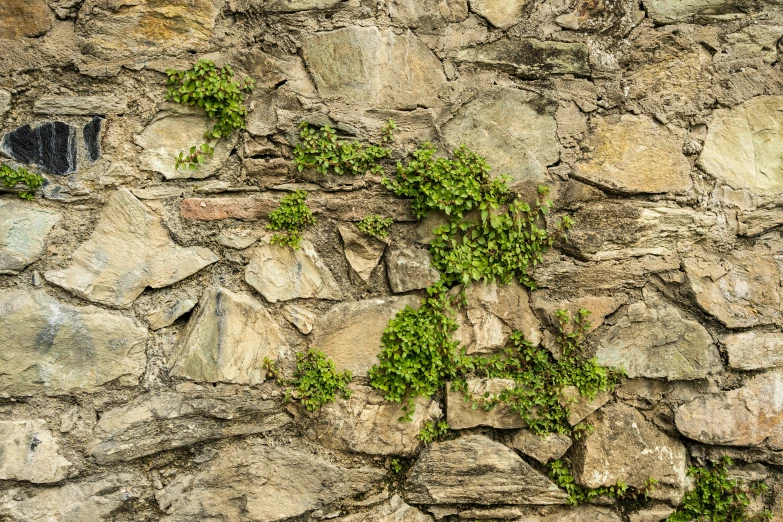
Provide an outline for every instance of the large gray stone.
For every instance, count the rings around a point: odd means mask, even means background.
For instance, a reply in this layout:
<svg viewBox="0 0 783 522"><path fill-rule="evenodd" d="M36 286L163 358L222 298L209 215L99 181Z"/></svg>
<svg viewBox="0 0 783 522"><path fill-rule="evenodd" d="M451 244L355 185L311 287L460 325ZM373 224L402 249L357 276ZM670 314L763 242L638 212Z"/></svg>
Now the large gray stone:
<svg viewBox="0 0 783 522"><path fill-rule="evenodd" d="M167 514L161 522L187 522L200 518L269 522L294 517L341 499L353 497L371 490L385 475L383 470L365 467L343 467L315 454L313 450L282 445L264 445L259 442L243 441L223 449L201 469L186 472L175 477L157 496L160 507Z"/></svg>
<svg viewBox="0 0 783 522"><path fill-rule="evenodd" d="M446 400L447 412L447 420L450 428L455 430L471 428L479 426L487 426L499 429L509 429L522 428L527 426L520 414L514 411L506 404L498 404L489 410L484 410L484 405L481 401L477 401L478 407L473 410L473 399L483 399L485 392L493 396L515 387L515 382L511 379L477 379L467 379L467 389L468 395L453 389L450 382L447 386Z"/></svg>
<svg viewBox="0 0 783 522"><path fill-rule="evenodd" d="M359 277L362 281L367 282L376 266L377 266L387 244L367 234L362 233L356 226L351 223L339 223L337 226L341 237L345 256L354 274Z"/></svg>
<svg viewBox="0 0 783 522"><path fill-rule="evenodd" d="M471 10L484 18L494 26L503 29L507 29L518 23L522 20L523 11L529 0L471 0Z"/></svg>
<svg viewBox="0 0 783 522"><path fill-rule="evenodd" d="M763 332L749 331L740 333L726 335L721 340L727 351L729 367L742 370L758 370L783 366L783 333L775 332Z"/></svg>
<svg viewBox="0 0 783 522"><path fill-rule="evenodd" d="M607 321L608 325L594 342L597 346L596 357L600 365L623 368L628 377L664 378L668 380L684 380L704 378L708 375L720 371L722 367L719 353L709 333L698 321L689 317L673 306L665 302L653 292L644 290L645 300L633 303Z"/></svg>
<svg viewBox="0 0 783 522"><path fill-rule="evenodd" d="M428 250L416 248L412 245L398 245L390 248L386 255L387 274L392 291L396 293L400 293L425 288L438 281L440 275L438 271L430 266L430 256Z"/></svg>
<svg viewBox="0 0 783 522"><path fill-rule="evenodd" d="M591 72L588 57L588 47L582 43L567 43L551 41L543 41L532 38L503 38L496 41L460 50L456 59L461 62L469 62L490 68L504 70L524 78L540 78L548 75L571 74L575 76L589 76Z"/></svg>
<svg viewBox="0 0 783 522"><path fill-rule="evenodd" d="M245 271L245 281L267 299L271 303L299 298L311 298L337 300L342 299L342 291L334 277L309 241L303 239L298 250L286 246L276 245L264 242L257 247Z"/></svg>
<svg viewBox="0 0 783 522"><path fill-rule="evenodd" d="M560 148L557 140L555 114L558 104L553 100L532 92L508 88L493 88L465 105L457 113L443 128L443 138L452 149L462 144L469 144L469 148L485 158L497 176L508 174L511 178L511 185L515 186L520 182L543 182L546 175L546 167L557 162L560 156Z"/></svg>
<svg viewBox="0 0 783 522"><path fill-rule="evenodd" d="M0 199L0 274L14 274L21 270L38 259L43 252L46 236L55 224L61 219L61 215L55 212L38 207L33 202L23 202L16 199Z"/></svg>
<svg viewBox="0 0 783 522"><path fill-rule="evenodd" d="M439 104L438 93L446 82L441 61L415 36L409 32L398 35L386 28L349 26L342 29L314 34L303 41L302 48L303 57L315 81L319 93L323 98L339 100L347 103L397 109L414 109L418 106L429 107Z"/></svg>
<svg viewBox="0 0 783 522"><path fill-rule="evenodd" d="M679 407L675 416L675 422L678 430L687 437L711 445L744 446L758 446L764 443L770 448L776 450L783 449L783 370L773 370L756 376L746 382L744 386L736 389L700 397Z"/></svg>
<svg viewBox="0 0 783 522"><path fill-rule="evenodd" d="M163 451L191 445L205 441L235 436L259 433L283 426L293 419L290 415L282 411L279 401L263 399L245 389L225 392L221 389L213 390L192 386L181 386L178 390L144 394L125 405L104 412L94 430L89 452L99 464L131 460Z"/></svg>
<svg viewBox="0 0 783 522"><path fill-rule="evenodd" d="M699 160L699 164L707 173L737 189L746 188L758 193L773 196L783 191L783 165L780 161L783 151L783 96L759 96L731 109L718 109L714 111Z"/></svg>
<svg viewBox="0 0 783 522"><path fill-rule="evenodd" d="M477 504L481 505L504 504L514 505L527 504L566 504L566 494L545 476L534 470L511 449L482 435L465 435L455 440L434 443L422 451L417 461L407 474L404 497L408 502L416 504Z"/></svg>
<svg viewBox="0 0 783 522"><path fill-rule="evenodd" d="M187 277L218 260L217 256L206 247L181 247L172 240L160 217L125 189L121 189L113 194L99 215L97 225L89 239L72 254L72 264L68 269L47 271L44 276L48 281L90 301L117 307L128 307L147 287L160 288L170 285Z"/></svg>
<svg viewBox="0 0 783 522"><path fill-rule="evenodd" d="M249 295L235 293L223 288L212 287L205 290L199 304L199 309L193 316L168 364L171 375L199 382L224 382L253 385L263 383L266 378L267 371L264 367L264 359L277 360L280 351L286 349L285 341L276 322L258 301Z"/></svg>
<svg viewBox="0 0 783 522"><path fill-rule="evenodd" d="M370 368L377 363L381 347L380 343L383 332L397 312L408 306L417 308L421 300L418 296L405 296L396 298L374 299L338 304L317 318L313 331L313 345L330 357L335 363L339 370L351 370L354 376L366 376Z"/></svg>
<svg viewBox="0 0 783 522"><path fill-rule="evenodd" d="M18 421L0 421L0 479L7 480L27 481L35 483L48 483L57 482L67 477L69 471L72 465L60 452L59 444L46 427L45 421L39 420L22 420Z"/></svg>
<svg viewBox="0 0 783 522"><path fill-rule="evenodd" d="M126 316L92 307L77 307L58 302L41 291L32 292L18 290L4 292L0 299L0 346L4 347L0 360L0 396L44 394L63 395L78 391L95 392L103 385L114 382L121 385L135 385L146 366L145 344L148 332Z"/></svg>

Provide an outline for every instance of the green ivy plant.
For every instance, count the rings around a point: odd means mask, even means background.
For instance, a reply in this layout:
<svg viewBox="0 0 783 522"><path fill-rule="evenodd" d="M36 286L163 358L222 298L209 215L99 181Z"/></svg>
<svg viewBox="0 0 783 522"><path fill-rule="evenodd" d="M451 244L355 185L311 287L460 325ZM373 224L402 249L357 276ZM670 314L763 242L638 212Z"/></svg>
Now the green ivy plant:
<svg viewBox="0 0 783 522"><path fill-rule="evenodd" d="M601 496L606 496L619 499L632 497L636 498L643 495L645 500L654 489L658 481L650 477L641 488L632 488L620 480L614 485L606 487L601 487L593 489L585 488L577 484L563 460L558 459L553 461L548 465L549 469L549 476L557 485L565 490L568 495L568 504L575 505L590 501Z"/></svg>
<svg viewBox="0 0 783 522"><path fill-rule="evenodd" d="M13 188L20 184L24 185L26 189L19 193L19 197L26 200L33 200L35 191L43 185L44 179L41 175L28 171L25 167L12 168L6 165L0 164L0 181L6 188Z"/></svg>
<svg viewBox="0 0 783 522"><path fill-rule="evenodd" d="M296 167L300 171L311 168L320 174L325 175L329 173L340 175L346 174L359 176L367 172L378 174L382 172L380 160L391 156L391 149L378 145L365 145L357 141L344 141L338 139L336 130L327 125L319 129L310 127L309 123L303 121L300 125L300 141L294 149L294 159ZM383 142L387 143L393 139L393 132L396 126L392 119L382 128Z"/></svg>
<svg viewBox="0 0 783 522"><path fill-rule="evenodd" d="M448 434L449 426L446 421L440 421L436 422L432 421L427 421L419 432L417 436L425 445L429 445L432 442L441 439Z"/></svg>
<svg viewBox="0 0 783 522"><path fill-rule="evenodd" d="M282 232L274 235L270 243L290 246L295 249L299 248L302 237L300 231L315 224L316 220L306 203L307 195L305 191L298 190L282 198L278 208L269 213L268 218L269 222L266 228Z"/></svg>
<svg viewBox="0 0 783 522"><path fill-rule="evenodd" d="M746 509L751 500L751 496L763 495L768 491L768 487L762 482L756 482L748 484L728 478L728 468L734 464L729 457L724 457L719 463L706 467L689 467L688 475L695 479L695 487L684 495L681 506L666 521L671 522L689 522L693 520L708 520L716 522L767 521L772 519L772 513L766 512L757 515L751 516L746 513Z"/></svg>
<svg viewBox="0 0 783 522"><path fill-rule="evenodd" d="M357 226L361 231L378 239L386 239L388 236L390 228L393 223L392 218L384 218L379 215L368 215L358 222Z"/></svg>
<svg viewBox="0 0 783 522"><path fill-rule="evenodd" d="M293 379L281 381L285 385L294 386L286 391L286 400L297 399L309 411L317 411L324 405L335 400L338 393L345 398L349 398L353 392L347 387L352 377L351 370L346 370L342 372L337 371L334 363L322 352L312 348L306 352L297 353L297 366Z"/></svg>
<svg viewBox="0 0 783 522"><path fill-rule="evenodd" d="M186 167L192 170L203 164L207 156L211 156L214 150L209 144L209 140L229 137L233 131L246 128L247 109L244 103L246 93L252 92L254 81L249 78L239 81L234 79L234 72L229 64L218 69L212 61L200 60L192 69L183 71L167 70L167 98L177 103L201 107L215 124L205 133L204 138L207 142L200 146L192 147L188 153L180 152L176 162L176 168Z"/></svg>

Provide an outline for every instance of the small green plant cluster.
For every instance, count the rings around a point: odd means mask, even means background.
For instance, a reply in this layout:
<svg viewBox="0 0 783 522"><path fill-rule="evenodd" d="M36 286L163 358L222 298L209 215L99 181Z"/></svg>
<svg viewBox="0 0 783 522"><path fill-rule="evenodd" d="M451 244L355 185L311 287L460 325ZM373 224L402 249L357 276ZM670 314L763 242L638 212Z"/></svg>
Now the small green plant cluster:
<svg viewBox="0 0 783 522"><path fill-rule="evenodd" d="M266 369L266 377L271 379L279 377L279 371L276 364L273 360L268 357L264 357L262 364L262 368Z"/></svg>
<svg viewBox="0 0 783 522"><path fill-rule="evenodd" d="M379 215L368 215L358 222L357 226L361 231L378 239L386 239L388 236L390 228L393 223L392 218L384 218Z"/></svg>
<svg viewBox="0 0 783 522"><path fill-rule="evenodd" d="M16 187L18 184L22 184L27 188L18 194L21 199L34 200L34 192L43 185L44 179L41 175L29 171L23 167L19 167L14 169L6 165L0 164L0 181L5 187L10 188Z"/></svg>
<svg viewBox="0 0 783 522"><path fill-rule="evenodd" d="M695 479L695 488L685 493L682 504L666 521L671 522L689 522L693 520L708 520L717 522L766 521L772 519L772 513L767 512L757 515L751 516L746 513L746 509L751 501L751 496L763 495L769 489L764 483L758 482L747 484L728 478L728 468L734 464L730 458L725 457L722 461L710 467L691 467L687 473Z"/></svg>
<svg viewBox="0 0 783 522"><path fill-rule="evenodd" d="M436 422L432 421L427 421L418 433L418 437L425 445L429 445L431 442L442 439L448 433L449 427L448 423L445 421L440 421Z"/></svg>
<svg viewBox="0 0 783 522"><path fill-rule="evenodd" d="M246 128L247 111L244 102L246 93L251 92L254 86L254 80L247 78L241 82L234 79L234 71L228 64L219 69L212 61L200 60L192 69L183 71L167 70L168 79L167 84L168 89L167 98L177 103L201 107L215 124L205 133L204 138L207 142L213 139L228 138L234 130ZM188 153L181 152L176 160L176 168L186 167L190 169L198 168L214 151L208 142L200 146L191 148Z"/></svg>
<svg viewBox="0 0 783 522"><path fill-rule="evenodd" d="M316 220L306 203L307 195L305 191L298 190L282 198L278 208L268 214L269 222L266 228L284 232L274 235L270 243L290 246L295 249L299 248L302 237L300 232L307 227L315 224Z"/></svg>
<svg viewBox="0 0 783 522"><path fill-rule="evenodd" d="M315 349L311 349L306 352L297 353L297 366L293 379L280 382L285 385L294 386L286 391L286 400L297 398L308 411L316 411L326 404L335 400L338 393L345 398L349 398L352 393L347 386L353 376L349 370L338 372L333 361L327 358L325 354Z"/></svg>
<svg viewBox="0 0 783 522"><path fill-rule="evenodd" d="M401 462L398 458L392 458L390 463L390 467L391 471L395 474L399 474L403 470L403 466Z"/></svg>
<svg viewBox="0 0 783 522"><path fill-rule="evenodd" d="M590 501L601 496L607 496L613 498L637 498L641 496L647 497L654 489L658 481L652 478L648 479L642 487L638 488L633 488L621 481L611 486L592 489L585 488L577 484L566 465L562 460L558 459L553 461L548 465L549 469L549 476L556 484L567 492L569 504L574 505Z"/></svg>
<svg viewBox="0 0 783 522"><path fill-rule="evenodd" d="M380 174L382 170L379 160L391 156L391 149L378 145L365 145L357 141L344 141L338 139L336 130L327 125L320 129L310 127L309 123L303 121L300 125L300 143L294 148L294 159L296 167L300 171L311 168L323 175L330 173L341 175L362 175L366 172ZM391 119L383 128L383 140L385 144L393 139L393 132L396 126Z"/></svg>
<svg viewBox="0 0 783 522"><path fill-rule="evenodd" d="M411 198L414 213L420 219L432 212L438 212L446 217L446 223L434 230L434 237L430 249L433 266L441 272L442 281L448 286L476 281L508 283L515 277L525 286L536 288L528 273L528 268L537 264L559 235L563 235L572 224L570 218L564 217L558 224L554 235L538 225L540 220L550 212L551 203L545 199L549 190L543 186L539 187L539 197L532 207L511 192L503 178L490 179L490 168L484 159L463 146L455 150L453 158L435 158L435 146L427 142L413 153L413 159L404 166L398 163L395 177L383 179L384 186L400 197Z"/></svg>

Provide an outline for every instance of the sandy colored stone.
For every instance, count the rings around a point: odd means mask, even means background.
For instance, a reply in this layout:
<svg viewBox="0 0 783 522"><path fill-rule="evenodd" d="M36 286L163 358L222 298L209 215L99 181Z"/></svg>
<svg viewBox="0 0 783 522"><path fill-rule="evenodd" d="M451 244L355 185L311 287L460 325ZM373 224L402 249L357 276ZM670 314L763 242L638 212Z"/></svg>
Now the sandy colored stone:
<svg viewBox="0 0 783 522"><path fill-rule="evenodd" d="M522 182L542 183L546 175L546 167L557 162L560 156L560 148L557 140L555 114L557 106L554 100L532 92L508 88L493 88L463 106L443 128L443 138L452 149L464 144L469 144L470 149L484 157L492 169L492 174L496 176L509 174L512 185Z"/></svg>
<svg viewBox="0 0 783 522"><path fill-rule="evenodd" d="M583 396L576 386L566 386L561 391L559 400L560 404L568 410L568 415L567 419L570 425L574 426L602 407L612 399L612 393L608 392L603 392L599 393L592 399L588 396Z"/></svg>
<svg viewBox="0 0 783 522"><path fill-rule="evenodd" d="M743 3L729 0L689 0L685 1L677 0L647 0L644 5L649 17L653 19L656 23L662 23L667 24L692 21L696 17L702 15L720 15L726 13L734 13L743 12L736 9L735 5Z"/></svg>
<svg viewBox="0 0 783 522"><path fill-rule="evenodd" d="M561 458L572 445L571 439L566 435L555 433L548 434L545 438L527 429L521 429L514 433L508 440L507 445L533 458L542 464L545 464L551 460Z"/></svg>
<svg viewBox="0 0 783 522"><path fill-rule="evenodd" d="M21 201L17 199L3 198L0 202L0 274L13 274L21 270L38 259L43 253L46 235L61 220L61 215L53 211L39 207L35 203Z"/></svg>
<svg viewBox="0 0 783 522"><path fill-rule="evenodd" d="M437 96L446 81L442 64L426 45L410 32L398 35L388 29L351 26L333 31L317 33L304 39L302 46L302 56L315 81L319 93L323 98L339 100L352 104L362 104L395 109L414 109L418 106L429 107L439 104Z"/></svg>
<svg viewBox="0 0 783 522"><path fill-rule="evenodd" d="M55 97L43 97L36 100L33 107L33 113L40 114L57 116L62 115L96 115L123 114L127 109L127 99L119 96L59 96Z"/></svg>
<svg viewBox="0 0 783 522"><path fill-rule="evenodd" d="M461 22L468 17L468 5L467 0L389 0L389 13L392 19L410 28L421 28L427 30L443 27L449 23Z"/></svg>
<svg viewBox="0 0 783 522"><path fill-rule="evenodd" d="M660 522L664 521L674 512L674 508L667 506L663 504L653 506L648 509L643 509L630 514L629 515L629 522Z"/></svg>
<svg viewBox="0 0 783 522"><path fill-rule="evenodd" d="M519 23L522 19L524 7L528 4L527 0L471 0L471 7L472 11L489 21L492 25L501 29L507 29Z"/></svg>
<svg viewBox="0 0 783 522"><path fill-rule="evenodd" d="M171 375L199 382L225 382L254 385L265 382L267 371L264 367L264 358L277 359L286 342L281 333L279 327L261 304L250 295L234 293L224 288L211 287L205 290L199 303L199 309L191 318L179 344L168 363Z"/></svg>
<svg viewBox="0 0 783 522"><path fill-rule="evenodd" d="M342 291L334 277L309 241L303 239L299 249L263 242L256 248L252 257L245 270L245 281L272 303L299 298L312 298L338 300L342 298Z"/></svg>
<svg viewBox="0 0 783 522"><path fill-rule="evenodd" d="M503 70L524 78L537 78L553 75L570 74L576 76L589 76L591 72L589 64L587 45L580 43L568 43L552 41L543 41L532 38L504 38L458 51L457 61L475 63L483 67Z"/></svg>
<svg viewBox="0 0 783 522"><path fill-rule="evenodd" d="M4 291L0 297L0 346L4 347L0 359L0 396L23 396L41 393L49 395L66 395L77 391L94 392L105 384L136 385L146 366L145 348L147 331L125 316L91 306L77 307L59 302L42 291Z"/></svg>
<svg viewBox="0 0 783 522"><path fill-rule="evenodd" d="M316 318L316 314L306 309L296 305L291 304L283 307L282 310L283 316L303 334L306 335L312 331Z"/></svg>
<svg viewBox="0 0 783 522"><path fill-rule="evenodd" d="M721 340L727 351L729 363L729 367L742 370L757 370L783 366L783 333L775 332L763 332L749 331L724 336Z"/></svg>
<svg viewBox="0 0 783 522"><path fill-rule="evenodd" d="M158 330L171 325L181 316L189 312L196 306L196 302L190 299L178 299L173 302L164 303L161 307L155 310L146 316L147 322L152 330Z"/></svg>
<svg viewBox="0 0 783 522"><path fill-rule="evenodd" d="M609 508L587 505L579 505L579 506L567 508L542 518L540 522L622 522L622 518L616 513ZM539 522L538 520L532 518L529 522ZM525 518L523 522L528 522Z"/></svg>
<svg viewBox="0 0 783 522"><path fill-rule="evenodd" d="M432 522L433 518L418 509L407 504L404 501L398 494L394 494L389 500L374 506L367 511L363 511L334 519L337 522Z"/></svg>
<svg viewBox="0 0 783 522"><path fill-rule="evenodd" d="M370 368L378 362L378 355L381 350L381 337L389 322L398 312L408 306L418 308L422 298L415 296L405 296L396 298L374 299L343 303L336 305L317 318L313 330L313 346L323 352L333 360L338 370L351 370L354 376L366 376Z"/></svg>
<svg viewBox="0 0 783 522"><path fill-rule="evenodd" d="M378 264L383 253L386 247L386 243L360 231L353 223L341 223L336 226L340 234L346 259L354 273L364 282L368 281L374 269Z"/></svg>
<svg viewBox="0 0 783 522"><path fill-rule="evenodd" d="M404 499L413 504L477 504L481 505L504 504L514 505L527 504L566 504L566 494L545 476L536 471L525 462L511 449L482 435L465 435L455 440L434 443L424 449L406 477Z"/></svg>
<svg viewBox="0 0 783 522"><path fill-rule="evenodd" d="M619 118L604 118L596 116L592 119L593 127L589 141L593 149L590 159L576 164L574 172L575 176L609 190L627 193L687 193L693 185L690 175L690 164L682 153L683 137L674 134L648 117L625 114Z"/></svg>
<svg viewBox="0 0 783 522"><path fill-rule="evenodd" d="M417 248L412 245L403 245L391 246L386 255L387 275L392 291L396 293L401 293L426 288L438 281L440 277L439 271L431 267L430 256L428 250Z"/></svg>
<svg viewBox="0 0 783 522"><path fill-rule="evenodd" d="M582 307L590 312L588 318L590 325L586 333L591 333L603 324L606 317L617 310L622 303L623 296L597 296L589 295L573 298L561 298L546 289L530 293L530 306L537 314L542 323L553 325L558 325L557 312L561 310L568 311L573 318Z"/></svg>
<svg viewBox="0 0 783 522"><path fill-rule="evenodd" d="M496 405L491 410L485 410L483 402L477 401L478 407L473 410L473 402L469 397L483 398L486 392L492 396L514 388L516 383L511 379L476 379L467 379L468 400L466 401L466 394L453 389L450 382L447 386L446 400L447 414L447 421L450 428L455 430L471 428L478 426L487 426L499 429L514 429L528 426L519 413L513 411L510 406L501 403Z"/></svg>
<svg viewBox="0 0 783 522"><path fill-rule="evenodd" d="M274 12L285 13L312 10L321 9L329 9L339 6L342 0L268 0L264 6L264 9L269 12Z"/></svg>
<svg viewBox="0 0 783 522"><path fill-rule="evenodd" d="M72 464L60 452L60 447L58 442L52 435L51 431L47 429L45 421L39 420L22 420L18 421L0 421L0 479L9 480L26 481L36 483L47 483L58 482L67 477Z"/></svg>
<svg viewBox="0 0 783 522"><path fill-rule="evenodd" d="M63 288L84 299L107 305L121 307L129 306L147 287L158 288L168 286L189 276L218 260L217 256L206 247L181 247L172 240L160 217L132 195L128 189L120 189L113 194L98 216L98 223L91 235L72 255L72 265L66 269L45 272L46 280Z"/></svg>
<svg viewBox="0 0 783 522"><path fill-rule="evenodd" d="M39 37L50 30L54 17L45 0L4 0L0 5L0 40L9 39Z"/></svg>

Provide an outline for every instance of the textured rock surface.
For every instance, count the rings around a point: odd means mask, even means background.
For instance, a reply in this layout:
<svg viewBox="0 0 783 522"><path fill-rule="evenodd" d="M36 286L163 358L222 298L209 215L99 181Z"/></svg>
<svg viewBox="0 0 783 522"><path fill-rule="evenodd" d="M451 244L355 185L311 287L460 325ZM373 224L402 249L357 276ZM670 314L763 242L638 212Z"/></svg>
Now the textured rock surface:
<svg viewBox="0 0 783 522"><path fill-rule="evenodd" d="M147 287L160 288L170 285L189 276L219 259L212 251L203 247L182 247L173 242L158 216L124 188L114 193L98 218L98 223L89 240L83 243L72 255L73 262L68 269L47 271L44 275L48 281L62 287L80 297L98 303L121 307L130 305Z"/></svg>
<svg viewBox="0 0 783 522"><path fill-rule="evenodd" d="M354 273L364 282L368 281L374 269L378 264L387 244L364 233L362 233L354 224L339 224L338 229L342 241L346 259Z"/></svg>
<svg viewBox="0 0 783 522"><path fill-rule="evenodd" d="M557 459L564 455L567 450L571 447L572 443L571 439L565 435L553 433L543 437L532 432L526 429L521 429L515 433L508 440L507 445L535 459L540 463L545 464L551 460Z"/></svg>
<svg viewBox="0 0 783 522"><path fill-rule="evenodd" d="M54 17L45 0L5 0L0 8L0 39L9 39L41 36L51 28Z"/></svg>
<svg viewBox="0 0 783 522"><path fill-rule="evenodd" d="M50 210L30 205L11 199L1 199L0 204L0 274L12 274L21 270L38 259L43 253L46 236L55 224L61 219L61 215Z"/></svg>
<svg viewBox="0 0 783 522"><path fill-rule="evenodd" d="M46 423L40 420L24 420L20 421L0 421L0 479L9 480L26 481L36 483L48 483L57 482L67 477L72 464L61 455L59 444L50 431L46 427Z"/></svg>
<svg viewBox="0 0 783 522"><path fill-rule="evenodd" d="M459 61L476 63L484 67L492 67L507 71L524 78L537 78L547 75L571 74L577 76L588 76L590 72L587 47L581 43L565 43L526 38L515 39L509 38L498 40L494 42L460 50L457 57Z"/></svg>
<svg viewBox="0 0 783 522"><path fill-rule="evenodd" d="M432 29L441 27L449 23L464 21L468 16L468 0L390 0L389 5L389 13L392 19L412 28Z"/></svg>
<svg viewBox="0 0 783 522"><path fill-rule="evenodd" d="M757 370L783 366L783 334L775 332L760 332L750 331L725 336L721 340L727 351L729 367L744 370Z"/></svg>
<svg viewBox="0 0 783 522"><path fill-rule="evenodd" d="M263 383L267 372L264 366L264 359L277 360L280 351L287 349L278 325L260 303L250 295L234 293L224 288L211 287L205 290L199 304L199 310L191 319L176 350L169 362L170 375L200 382L226 382L253 385Z"/></svg>
<svg viewBox="0 0 783 522"><path fill-rule="evenodd" d="M369 510L338 518L336 520L340 522L382 522L386 521L407 522L431 522L433 518L418 509L407 504L404 501L399 495L395 494L391 499L375 506Z"/></svg>
<svg viewBox="0 0 783 522"><path fill-rule="evenodd" d="M520 22L522 18L523 10L527 4L527 0L472 0L471 7L474 12L486 19L494 26L503 29L507 29Z"/></svg>
<svg viewBox="0 0 783 522"><path fill-rule="evenodd" d="M483 505L500 504L565 504L566 494L546 477L533 469L510 449L482 435L467 435L451 441L434 443L422 451L416 463L407 474L404 498L411 503L451 504L470 503Z"/></svg>
<svg viewBox="0 0 783 522"><path fill-rule="evenodd" d="M649 15L656 23L669 23L686 22L691 20L700 15L719 15L727 13L737 13L736 6L737 2L733 2L726 0L694 0L686 2L681 2L674 0L648 0L645 5Z"/></svg>
<svg viewBox="0 0 783 522"><path fill-rule="evenodd" d="M308 310L295 305L286 305L282 310L284 317L300 331L300 333L307 335L312 331L316 319L316 315Z"/></svg>
<svg viewBox="0 0 783 522"><path fill-rule="evenodd" d="M38 99L35 103L33 109L35 113L55 116L60 115L94 115L123 114L127 109L127 100L121 97L99 96L60 96L56 97L46 97Z"/></svg>
<svg viewBox="0 0 783 522"><path fill-rule="evenodd" d="M386 263L388 279L393 292L400 293L425 288L436 282L440 276L437 270L431 267L429 253L425 250L411 246L407 248L401 247L390 248L386 255Z"/></svg>
<svg viewBox="0 0 783 522"><path fill-rule="evenodd" d="M459 391L453 390L449 384L446 396L447 420L450 428L456 430L470 428L478 426L488 426L500 429L522 428L527 426L523 419L507 405L499 404L487 412L479 402L478 408L474 410L471 399L466 401L466 395ZM485 393L496 395L506 390L514 388L514 381L510 379L467 379L467 386L468 396L482 398Z"/></svg>
<svg viewBox="0 0 783 522"><path fill-rule="evenodd" d="M4 292L0 299L0 346L4 347L0 368L0 395L32 395L38 393L61 395L79 391L96 392L101 386L114 382L127 385L136 384L145 367L146 358L145 353L146 330L125 316L93 307L77 307L59 302L41 291L16 291Z"/></svg>

